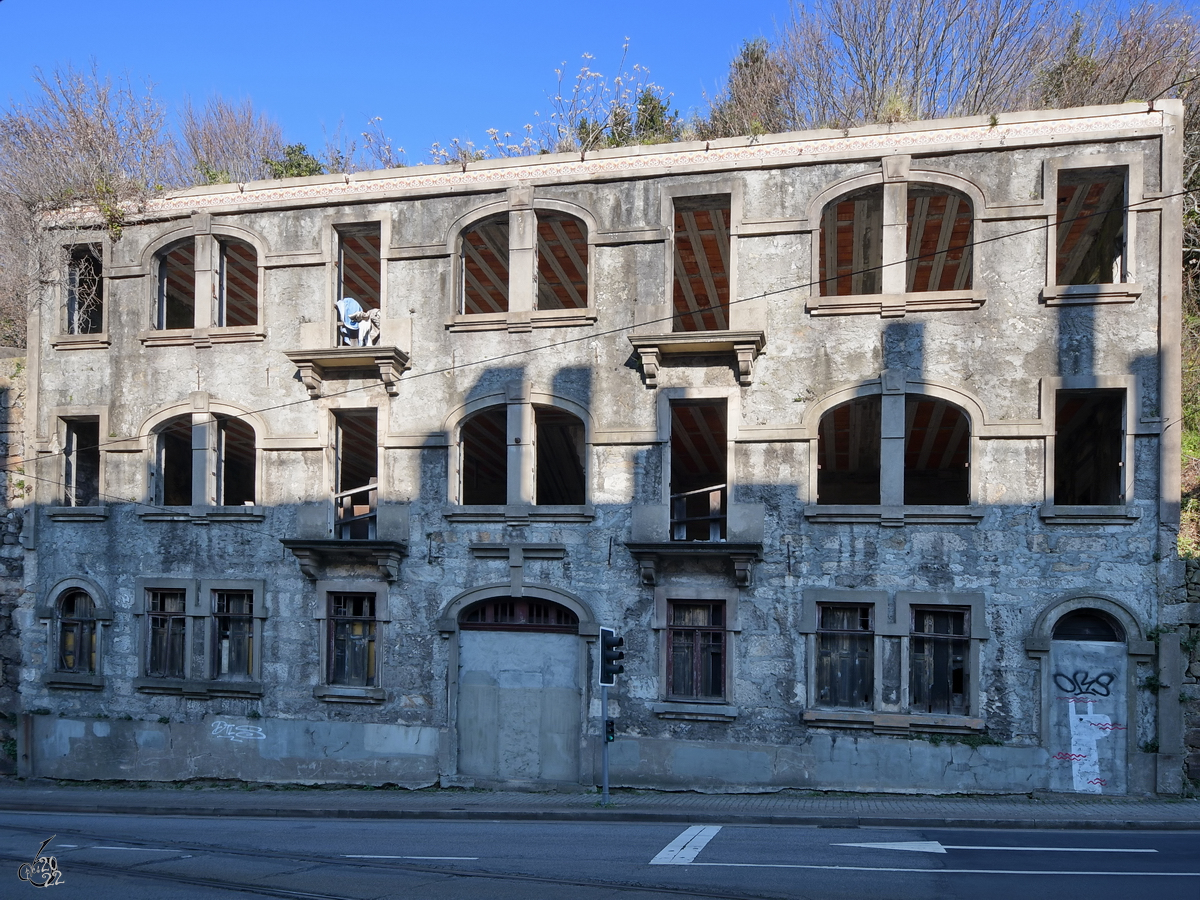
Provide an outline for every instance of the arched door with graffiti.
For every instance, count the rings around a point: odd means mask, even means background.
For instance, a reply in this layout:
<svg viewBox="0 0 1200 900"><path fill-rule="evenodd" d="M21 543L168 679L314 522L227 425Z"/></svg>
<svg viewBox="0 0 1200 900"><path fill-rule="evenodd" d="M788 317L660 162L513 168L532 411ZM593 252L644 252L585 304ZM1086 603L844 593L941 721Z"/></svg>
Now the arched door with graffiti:
<svg viewBox="0 0 1200 900"><path fill-rule="evenodd" d="M458 616L459 633L457 715L458 773L485 780L579 782L582 715L582 666L578 616L568 608L548 600L512 597L487 599L468 606Z"/></svg>
<svg viewBox="0 0 1200 900"><path fill-rule="evenodd" d="M1049 724L1052 790L1123 795L1127 789L1128 706L1127 697L1128 657L1124 629L1116 619L1100 610L1084 608L1067 612L1054 625L1049 657Z"/></svg>

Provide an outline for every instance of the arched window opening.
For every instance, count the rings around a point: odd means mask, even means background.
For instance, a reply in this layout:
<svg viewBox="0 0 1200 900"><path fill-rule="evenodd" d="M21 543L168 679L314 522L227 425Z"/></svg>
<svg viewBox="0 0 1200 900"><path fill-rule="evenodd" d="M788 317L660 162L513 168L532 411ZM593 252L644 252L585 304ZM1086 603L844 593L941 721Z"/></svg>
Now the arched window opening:
<svg viewBox="0 0 1200 900"><path fill-rule="evenodd" d="M195 328L195 292L196 282L195 259L195 239L190 237L169 246L158 255L158 288L155 326L158 330Z"/></svg>
<svg viewBox="0 0 1200 900"><path fill-rule="evenodd" d="M58 603L59 621L58 662L57 668L58 672L96 674L96 637L97 633L94 600L83 590L70 590L63 594Z"/></svg>
<svg viewBox="0 0 1200 900"><path fill-rule="evenodd" d="M160 501L163 506L190 506L193 502L192 431L192 416L179 416L171 419L159 429L157 445L157 468L159 479Z"/></svg>
<svg viewBox="0 0 1200 900"><path fill-rule="evenodd" d="M730 224L731 202L730 194L709 196L676 198L674 206L673 332L720 331L729 330L730 276Z"/></svg>
<svg viewBox="0 0 1200 900"><path fill-rule="evenodd" d="M509 214L505 212L485 219L463 232L461 239L462 309L463 314L475 314L507 312L509 308Z"/></svg>
<svg viewBox="0 0 1200 900"><path fill-rule="evenodd" d="M821 292L822 297L881 293L883 198L883 185L875 185L845 194L826 205L822 215L819 238L819 260Z"/></svg>
<svg viewBox="0 0 1200 900"><path fill-rule="evenodd" d="M1098 609L1077 609L1063 615L1055 624L1052 636L1053 640L1093 641L1102 642L1122 642L1126 639L1124 629L1114 617Z"/></svg>
<svg viewBox="0 0 1200 900"><path fill-rule="evenodd" d="M253 246L244 241L233 239L219 239L216 323L217 326L253 326L258 324L259 312L259 289L257 252Z"/></svg>
<svg viewBox="0 0 1200 900"><path fill-rule="evenodd" d="M910 183L907 193L907 257L906 290L912 292L971 290L972 286L972 231L974 216L971 201L965 194L945 187Z"/></svg>
<svg viewBox="0 0 1200 900"><path fill-rule="evenodd" d="M586 501L585 438L584 423L577 417L556 407L539 406L534 409L536 433L536 505L583 505Z"/></svg>
<svg viewBox="0 0 1200 900"><path fill-rule="evenodd" d="M502 505L507 504L508 479L507 424L507 408L502 406L486 409L472 416L462 424L460 431L461 487L462 503L468 505Z"/></svg>
<svg viewBox="0 0 1200 900"><path fill-rule="evenodd" d="M537 276L536 309L543 310L568 309L582 309L588 307L588 248L586 227L582 221L570 215L546 211L537 211Z"/></svg>
<svg viewBox="0 0 1200 900"><path fill-rule="evenodd" d="M225 415L213 415L210 420L196 423L190 414L171 418L157 430L156 463L158 487L157 501L164 506L218 505L223 506L253 505L256 494L256 441L254 429L245 420ZM203 455L206 464L199 469L194 465L198 453ZM209 472L214 476L210 492Z"/></svg>
<svg viewBox="0 0 1200 900"><path fill-rule="evenodd" d="M256 460L255 434L252 427L242 419L219 415L216 417L217 437L217 495L218 505L229 506L253 505L255 500Z"/></svg>
<svg viewBox="0 0 1200 900"><path fill-rule="evenodd" d="M565 606L551 601L523 598L502 598L481 601L467 607L459 614L459 625L461 630L480 630L578 633L579 620L577 615Z"/></svg>
<svg viewBox="0 0 1200 900"><path fill-rule="evenodd" d="M850 400L826 412L821 419L818 437L817 503L822 504L855 505L876 505L880 503L881 450L881 402L878 394Z"/></svg>
<svg viewBox="0 0 1200 900"><path fill-rule="evenodd" d="M910 505L967 505L970 500L969 463L970 431L969 418L962 410L944 400L910 394L906 399L905 414L904 503Z"/></svg>

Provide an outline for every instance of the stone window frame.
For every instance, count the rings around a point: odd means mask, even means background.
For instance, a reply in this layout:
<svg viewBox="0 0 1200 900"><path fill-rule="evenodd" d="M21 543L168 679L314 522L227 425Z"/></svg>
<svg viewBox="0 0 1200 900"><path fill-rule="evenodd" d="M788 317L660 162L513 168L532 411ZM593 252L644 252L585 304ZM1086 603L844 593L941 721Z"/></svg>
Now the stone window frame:
<svg viewBox="0 0 1200 900"><path fill-rule="evenodd" d="M314 617L316 622L319 652L319 670L313 690L314 698L331 703L380 704L387 702L389 695L386 687L388 634L391 618L389 604L389 587L386 582L359 580L322 580L315 583L316 599ZM329 678L331 663L329 656L330 638L333 618L330 614L330 595L343 593L374 594L376 632L374 640L376 644L374 686L366 687L331 684Z"/></svg>
<svg viewBox="0 0 1200 900"><path fill-rule="evenodd" d="M813 726L870 729L877 733L973 733L983 731L986 726L981 691L982 643L991 637L986 618L986 598L982 592L929 592L900 590L891 595L888 591L832 588L809 588L804 591L799 630L805 641L807 699L801 721ZM961 716L913 712L910 708L910 653L912 608L938 606L963 608L969 611L969 694L969 714ZM816 707L813 700L816 694L816 653L818 629L818 607L824 605L873 607L873 704L869 711ZM896 661L898 676L894 703L885 697L885 657ZM898 642L886 653L884 640Z"/></svg>
<svg viewBox="0 0 1200 900"><path fill-rule="evenodd" d="M1057 377L1045 376L1040 379L1040 417L1044 438L1044 501L1039 510L1040 518L1048 524L1134 524L1142 514L1135 504L1136 467L1135 438L1161 435L1161 427L1157 421L1144 421L1140 413L1144 400L1142 379L1137 375L1082 375ZM1059 390L1121 390L1125 392L1123 416L1123 491L1124 503L1115 505L1088 505L1076 506L1058 505L1054 502L1057 395Z"/></svg>
<svg viewBox="0 0 1200 900"><path fill-rule="evenodd" d="M40 453L51 453L54 461L53 496L47 506L46 513L51 520L90 521L102 521L108 517L111 507L105 495L107 460L106 445L109 441L109 406L66 406L53 408L49 413L54 426L54 440L47 445L38 448ZM67 441L69 422L95 419L98 427L99 447L99 464L97 494L97 503L89 506L67 505Z"/></svg>
<svg viewBox="0 0 1200 900"><path fill-rule="evenodd" d="M106 595L98 584L90 579L76 576L60 580L46 593L46 603L35 608L35 617L47 624L47 671L42 674L40 681L49 688L100 691L107 685L104 674L105 648L105 629L113 623L113 609ZM95 669L90 673L57 671L60 635L60 602L65 595L73 591L82 591L91 598L93 605L92 619L95 623Z"/></svg>
<svg viewBox="0 0 1200 900"><path fill-rule="evenodd" d="M112 247L111 240L103 233L93 233L90 240L82 238L62 246L64 264L56 278L58 293L57 303L58 315L53 335L50 342L55 350L72 350L105 349L110 346L109 326L110 318L109 275ZM100 289L101 295L100 301L101 327L99 331L85 334L71 333L68 319L69 302L68 298L71 261L71 254L79 247L98 248L101 267Z"/></svg>
<svg viewBox="0 0 1200 900"><path fill-rule="evenodd" d="M1137 282L1137 204L1143 204L1147 198L1144 189L1143 154L1136 152L1109 152L1090 154L1076 154L1049 158L1043 161L1043 205L1040 214L1046 217L1046 274L1041 296L1046 306L1087 304L1134 303L1144 291L1143 285ZM1126 168L1125 201L1126 210L1125 233L1125 255L1123 263L1123 277L1121 283L1086 285L1057 285L1057 201L1059 176L1062 171L1090 168Z"/></svg>
<svg viewBox="0 0 1200 900"><path fill-rule="evenodd" d="M511 333L528 332L535 328L592 326L597 320L595 269L595 249L598 243L599 227L595 216L590 210L575 203L548 197L537 197L532 186L508 188L504 198L475 208L455 221L448 231L446 254L451 262L451 314L445 326L448 331L507 331ZM537 214L539 210L564 214L577 219L585 228L588 248L587 281L587 306L579 309L536 310L536 250ZM461 252L463 234L487 219L506 212L509 216L509 310L497 313L463 313L464 273Z"/></svg>
<svg viewBox="0 0 1200 900"><path fill-rule="evenodd" d="M519 473L515 475L510 466L508 500L513 501L514 477L521 479L515 503L510 502L502 506L461 504L461 427L470 417L489 408L506 406L508 429L509 448L531 453L535 428L533 406L553 407L577 417L584 426L584 461L585 501L592 495L592 445L595 429L589 411L581 404L567 398L534 389L528 381L510 382L502 392L496 391L477 398L452 411L444 423L444 433L448 435L447 496L449 503L441 513L451 522L504 522L517 525L539 522L590 523L595 517L595 506L589 502L579 505L538 505L534 502L533 483L536 458L518 466Z"/></svg>
<svg viewBox="0 0 1200 900"><path fill-rule="evenodd" d="M262 668L264 624L269 615L265 600L265 581L260 579L201 579L198 605L207 603L210 621L205 629L205 661L209 680L217 684L230 685L232 689L262 694ZM251 677L247 679L224 678L215 672L218 650L216 645L218 615L215 609L216 596L217 592L247 592L252 594L253 648L251 663Z"/></svg>
<svg viewBox="0 0 1200 900"><path fill-rule="evenodd" d="M141 343L148 347L193 345L198 348L206 348L218 343L258 342L265 339L266 329L267 266L268 248L260 235L244 227L217 219L210 213L194 213L187 223L161 235L144 248L139 264L120 274L145 276L147 307L146 326L137 334ZM255 248L258 279L258 323L251 326L216 326L218 264L222 238L238 240ZM195 251L195 316L192 328L160 329L156 327L159 302L159 264L164 253L189 238L193 239ZM211 298L203 303L200 298Z"/></svg>
<svg viewBox="0 0 1200 900"><path fill-rule="evenodd" d="M140 427L137 448L144 454L145 464L144 492L138 511L139 516L145 521L192 521L200 525L215 519L238 521L262 521L267 513L261 502L264 487L263 462L268 435L265 421L256 413L214 398L206 391L192 391L187 403L178 403L161 409L145 420ZM214 461L198 468L193 457L192 476L192 500L201 495L206 502L186 506L168 507L160 503L162 475L159 471L158 444L160 431L171 419L191 415L193 427L215 425L217 415L238 419L247 425L255 436L255 468L254 505L225 506L207 501L215 496ZM197 483L202 477L204 481L202 490ZM129 450L124 445L115 450Z"/></svg>
<svg viewBox="0 0 1200 900"><path fill-rule="evenodd" d="M735 674L737 670L737 635L741 630L739 615L740 592L738 588L715 587L711 584L687 581L674 581L655 586L651 626L658 650L658 700L650 704L651 711L660 719L720 722L733 722L739 713L735 695L736 691ZM719 601L724 603L725 633L725 689L723 698L710 701L695 699L678 700L670 698L668 691L669 675L668 671L670 620L670 608L673 603L684 603L688 601Z"/></svg>
<svg viewBox="0 0 1200 900"><path fill-rule="evenodd" d="M898 318L914 312L933 312L979 309L987 300L986 292L980 285L979 273L988 271L980 256L988 245L980 243L980 228L987 206L984 192L972 181L941 171L913 167L910 155L882 157L879 169L841 180L825 188L810 202L807 212L808 232L810 236L810 295L806 303L807 312L812 316L876 314L883 318ZM948 188L966 196L972 204L972 287L968 290L913 292L906 291L907 261L907 198L909 185L932 185ZM822 296L820 277L820 234L825 208L851 192L879 184L883 185L883 202L881 248L881 292L874 294Z"/></svg>
<svg viewBox="0 0 1200 900"><path fill-rule="evenodd" d="M933 382L907 377L905 370L883 370L878 378L857 383L830 392L806 410L804 424L808 441L808 501L801 514L811 522L836 523L866 522L895 527L911 524L975 524L982 520L985 509L979 504L981 451L980 447L985 421L984 411L978 401L968 394ZM967 417L970 430L968 500L967 505L905 505L903 501L905 420L904 404L908 396L935 398L954 405ZM881 501L887 500L885 483L899 493L899 502L883 502L879 505L817 504L819 436L822 417L851 399L882 394L881 451ZM887 477L889 459L897 476Z"/></svg>
<svg viewBox="0 0 1200 900"><path fill-rule="evenodd" d="M261 678L251 681L222 680L212 676L215 625L212 598L213 590L239 590L253 592L257 634L261 634L263 621L268 617L265 602L265 582L260 579L207 579L164 577L140 577L135 580L135 591L132 609L139 648L137 655L139 674L133 681L134 690L144 693L181 695L193 699L220 697L260 698L264 692ZM155 590L182 590L185 595L184 675L183 679L146 675L150 646L150 636L148 593ZM261 664L261 653L255 666Z"/></svg>

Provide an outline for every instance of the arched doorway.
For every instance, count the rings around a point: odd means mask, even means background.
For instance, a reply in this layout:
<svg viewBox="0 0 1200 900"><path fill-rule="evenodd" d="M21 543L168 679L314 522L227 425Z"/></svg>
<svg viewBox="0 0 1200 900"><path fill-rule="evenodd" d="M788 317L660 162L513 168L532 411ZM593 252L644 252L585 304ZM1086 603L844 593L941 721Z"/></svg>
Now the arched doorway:
<svg viewBox="0 0 1200 900"><path fill-rule="evenodd" d="M582 721L582 651L577 613L553 600L527 597L490 597L465 606L458 614L457 733L459 775L490 781L543 781L578 782L580 775L580 745Z"/></svg>
<svg viewBox="0 0 1200 900"><path fill-rule="evenodd" d="M1082 607L1069 610L1055 621L1051 636L1049 659L1049 726L1051 761L1051 789L1065 791L1121 794L1127 791L1127 770L1129 717L1126 630L1116 617L1098 608Z"/></svg>

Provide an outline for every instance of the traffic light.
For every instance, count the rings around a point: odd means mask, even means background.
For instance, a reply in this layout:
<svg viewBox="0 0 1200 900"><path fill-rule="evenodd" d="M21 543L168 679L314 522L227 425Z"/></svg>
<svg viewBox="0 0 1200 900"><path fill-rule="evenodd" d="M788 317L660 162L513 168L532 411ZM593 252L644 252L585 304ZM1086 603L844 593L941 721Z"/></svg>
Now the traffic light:
<svg viewBox="0 0 1200 900"><path fill-rule="evenodd" d="M601 627L600 632L601 651L599 685L611 687L615 685L615 676L624 672L624 667L619 661L624 659L625 655L619 648L624 646L623 638L617 636L614 630Z"/></svg>
<svg viewBox="0 0 1200 900"><path fill-rule="evenodd" d="M610 743L615 741L615 722L612 718L605 721L605 741Z"/></svg>

